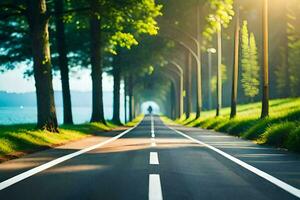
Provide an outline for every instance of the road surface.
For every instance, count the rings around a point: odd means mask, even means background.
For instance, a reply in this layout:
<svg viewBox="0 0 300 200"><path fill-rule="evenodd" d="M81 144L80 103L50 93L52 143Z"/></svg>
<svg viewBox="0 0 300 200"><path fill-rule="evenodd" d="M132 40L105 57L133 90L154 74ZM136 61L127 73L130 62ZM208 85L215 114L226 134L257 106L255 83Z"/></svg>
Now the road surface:
<svg viewBox="0 0 300 200"><path fill-rule="evenodd" d="M300 156L282 150L260 146L248 141L216 132L180 126L168 126L163 123L158 116L146 116L142 122L132 129L122 132L112 132L89 138L53 149L40 152L0 164L0 200L29 199L49 199L53 200L68 199L96 199L111 200L116 199L141 200L145 199L156 200L215 199L252 199L259 200L268 199L277 200L298 199L300 184Z"/></svg>

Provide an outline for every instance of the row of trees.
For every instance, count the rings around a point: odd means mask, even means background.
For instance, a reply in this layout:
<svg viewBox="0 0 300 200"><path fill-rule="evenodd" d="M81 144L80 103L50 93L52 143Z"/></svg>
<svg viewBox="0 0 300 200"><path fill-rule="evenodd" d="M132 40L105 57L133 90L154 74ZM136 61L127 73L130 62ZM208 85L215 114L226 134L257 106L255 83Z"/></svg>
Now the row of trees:
<svg viewBox="0 0 300 200"><path fill-rule="evenodd" d="M236 117L236 107L238 100L243 103L261 100L262 104L261 118L269 116L269 97L290 97L297 96L296 91L300 91L299 85L291 84L297 82L299 74L297 59L297 43L299 35L297 28L299 21L298 13L299 3L292 1L274 0L270 5L268 0L261 1L235 0L218 1L218 0L197 1L190 0L183 3L176 1L162 1L165 6L163 19L159 20L161 30L159 36L166 38L174 43L176 54L172 53L166 54L165 59L170 63L164 65L165 69L169 67L171 61L176 61L185 72L184 79L186 83L183 92L185 99L185 111L187 118L193 110L199 116L199 107L208 108L210 96L215 96L214 101L216 108L216 116L220 115L220 108L224 105L231 105L231 117ZM212 64L213 70L209 67L210 59L206 59L207 51L210 58L212 46L218 50L213 57ZM283 49L285 53L280 62L278 49ZM282 40L287 50L278 47L278 42ZM286 95L280 95L279 87L284 91ZM281 11L287 5L289 9ZM201 53L197 52L200 45ZM171 85L174 81L169 78ZM170 94L175 92L169 89Z"/></svg>
<svg viewBox="0 0 300 200"><path fill-rule="evenodd" d="M74 65L84 67L85 62L90 64L92 73L93 104L91 121L106 123L104 118L102 92L102 77L103 67L108 66L117 59L113 54L117 54L120 48L129 48L133 45L137 45L139 36L143 34L156 35L158 29L155 18L160 15L160 7L152 0L132 0L128 1L110 0L68 1L60 0L48 1L42 0L14 1L6 0L0 2L0 36L1 42L0 46L1 70L3 71L14 68L16 63L21 62L28 62L28 74L34 76L36 87L38 120L37 125L39 128L46 129L53 132L58 132L58 128L52 82L52 77L53 63L57 65L61 75L64 110L64 123L71 124L73 123L72 117L69 78L70 65ZM114 69L115 81L118 82L118 78L117 69ZM53 43L56 48L50 52L50 43ZM55 32L49 36L49 30ZM67 37L72 40L67 42ZM57 63L51 61L57 59Z"/></svg>
<svg viewBox="0 0 300 200"><path fill-rule="evenodd" d="M27 75L35 76L38 107L38 127L57 132L57 124L52 85L52 72L58 71L61 75L64 107L64 123L73 123L69 81L70 72L80 73L80 69L89 67L92 73L93 91L93 105L91 121L105 123L102 94L102 80L101 75L104 70L114 76L114 98L113 121L120 125L120 83L125 85L125 113L129 113L128 120L132 119L139 111L140 105L146 100L155 100L164 112L175 118L195 111L197 117L201 117L201 111L214 103L216 108L216 115L220 115L221 106L231 104L231 117L235 117L237 102L247 102L262 99L262 117L268 116L269 87L273 88L271 97L285 97L297 95L299 90L298 66L300 33L297 28L299 21L297 0L286 2L275 0L268 9L268 0L189 0L185 1L173 0L131 0L127 1L113 0L97 0L81 1L54 0L50 1L40 0L16 1L6 0L0 3L0 64L2 72L14 68L17 63L26 62L28 66ZM279 30L268 33L268 10L275 10L276 5L281 8L285 4L287 9L281 16L282 26ZM268 36L272 38L279 37L281 48L272 42L269 55ZM272 58L270 62L271 71L268 69L270 54ZM270 16L270 22L277 19ZM278 57L277 48L282 51ZM211 104L211 96L215 97Z"/></svg>

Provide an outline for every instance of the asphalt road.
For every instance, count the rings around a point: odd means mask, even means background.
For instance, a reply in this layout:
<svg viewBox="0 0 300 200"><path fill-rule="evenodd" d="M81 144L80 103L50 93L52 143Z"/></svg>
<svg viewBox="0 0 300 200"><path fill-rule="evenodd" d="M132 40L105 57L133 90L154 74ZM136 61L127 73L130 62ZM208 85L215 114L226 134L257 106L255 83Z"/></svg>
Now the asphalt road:
<svg viewBox="0 0 300 200"><path fill-rule="evenodd" d="M253 199L257 200L264 199L280 200L293 199L298 199L300 184L300 156L283 150L260 146L253 143L223 134L196 128L188 128L180 126L167 127L158 116L146 116L144 120L136 127L125 132L114 132L94 137L53 149L29 155L23 158L10 161L0 164L0 200L29 199L49 199L53 200L68 199L98 199L109 200L118 199L139 200L148 199L152 200L169 199L179 200L190 199L228 199L232 200L237 199Z"/></svg>

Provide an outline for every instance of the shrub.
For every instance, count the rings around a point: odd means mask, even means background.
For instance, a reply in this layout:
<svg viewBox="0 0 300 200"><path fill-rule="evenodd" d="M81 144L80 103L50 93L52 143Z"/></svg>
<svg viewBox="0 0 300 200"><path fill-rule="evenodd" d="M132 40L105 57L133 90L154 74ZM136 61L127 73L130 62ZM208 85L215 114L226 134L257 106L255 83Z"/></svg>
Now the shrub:
<svg viewBox="0 0 300 200"><path fill-rule="evenodd" d="M259 140L259 143L274 145L274 146L281 147L285 146L285 142L286 143L290 133L296 128L296 123L294 122L282 122L282 123L270 126L267 128L266 132L264 132Z"/></svg>
<svg viewBox="0 0 300 200"><path fill-rule="evenodd" d="M291 150L294 151L300 152L300 127L299 125L296 129L289 134L286 144L286 147Z"/></svg>

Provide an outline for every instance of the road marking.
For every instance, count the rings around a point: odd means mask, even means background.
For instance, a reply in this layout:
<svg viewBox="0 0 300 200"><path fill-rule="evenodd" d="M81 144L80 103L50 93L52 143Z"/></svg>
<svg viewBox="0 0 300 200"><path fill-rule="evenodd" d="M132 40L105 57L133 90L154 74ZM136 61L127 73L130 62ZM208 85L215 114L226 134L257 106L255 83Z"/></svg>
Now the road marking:
<svg viewBox="0 0 300 200"><path fill-rule="evenodd" d="M31 169L13 177L6 180L0 183L0 190L2 190L25 179L30 177L38 173L50 168L63 162L78 156L85 153L93 150L105 145L118 139L126 134L131 131L139 125L142 120L137 124L137 125L121 133L120 134L105 141L97 144L78 151L61 157Z"/></svg>
<svg viewBox="0 0 300 200"><path fill-rule="evenodd" d="M151 200L163 200L162 193L160 178L161 177L157 174L150 174L149 177L149 188L148 199Z"/></svg>
<svg viewBox="0 0 300 200"><path fill-rule="evenodd" d="M149 161L150 165L159 165L158 153L156 152L150 152L150 157Z"/></svg>
<svg viewBox="0 0 300 200"><path fill-rule="evenodd" d="M151 146L154 147L156 146L156 143L155 142L151 142Z"/></svg>
<svg viewBox="0 0 300 200"><path fill-rule="evenodd" d="M194 142L204 146L216 152L226 158L241 166L246 169L259 176L270 182L286 191L295 196L299 198L300 198L300 190L286 183L271 175L267 174L267 173L256 168L232 156L210 145L193 138L171 127L169 127L170 129L183 136L193 141Z"/></svg>
<svg viewBox="0 0 300 200"><path fill-rule="evenodd" d="M152 138L155 138L155 134L153 132L151 135Z"/></svg>
<svg viewBox="0 0 300 200"><path fill-rule="evenodd" d="M154 133L155 135L154 130L154 124L153 115L151 115L150 119L151 117L151 135L153 135L155 136ZM153 137L154 136L152 136L152 137Z"/></svg>

